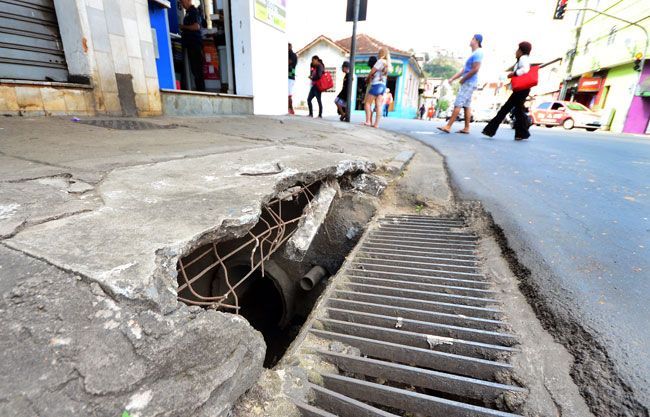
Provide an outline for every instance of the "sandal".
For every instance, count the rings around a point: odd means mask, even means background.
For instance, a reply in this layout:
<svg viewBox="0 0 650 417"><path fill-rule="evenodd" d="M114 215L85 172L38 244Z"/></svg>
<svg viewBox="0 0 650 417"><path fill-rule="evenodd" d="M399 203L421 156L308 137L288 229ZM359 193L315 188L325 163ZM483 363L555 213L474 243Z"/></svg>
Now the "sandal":
<svg viewBox="0 0 650 417"><path fill-rule="evenodd" d="M450 130L447 129L442 127L437 127L437 129L443 132L448 134L451 133Z"/></svg>

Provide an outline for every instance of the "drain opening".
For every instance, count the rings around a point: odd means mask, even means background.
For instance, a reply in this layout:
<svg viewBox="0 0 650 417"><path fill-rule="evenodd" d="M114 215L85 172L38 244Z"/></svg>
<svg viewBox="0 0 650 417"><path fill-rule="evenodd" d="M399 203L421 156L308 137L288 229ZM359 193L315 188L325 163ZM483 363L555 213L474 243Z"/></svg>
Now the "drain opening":
<svg viewBox="0 0 650 417"><path fill-rule="evenodd" d="M307 216L307 208L318 194L322 183L318 181L309 185L301 185L291 188L263 206L259 222L243 237L225 241L213 242L202 246L178 261L178 299L187 304L241 315L247 319L252 326L262 333L267 346L264 366L269 368L275 365L298 334L307 316L296 311L296 299L305 298L305 291L300 289L300 281L303 275L299 269L283 258L283 246L297 230L301 220Z"/></svg>

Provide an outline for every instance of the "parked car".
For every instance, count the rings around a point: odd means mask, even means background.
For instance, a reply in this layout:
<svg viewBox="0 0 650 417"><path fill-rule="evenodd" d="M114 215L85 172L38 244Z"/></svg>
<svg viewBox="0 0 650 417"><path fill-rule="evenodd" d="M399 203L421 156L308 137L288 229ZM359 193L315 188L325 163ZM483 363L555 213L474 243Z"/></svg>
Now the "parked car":
<svg viewBox="0 0 650 417"><path fill-rule="evenodd" d="M457 121L459 122L464 121L464 109L461 109L461 110L456 120ZM445 116L445 120L448 121L451 117L452 111L453 113L453 108L449 110L448 110ZM473 115L472 113L470 122L474 122L475 120L474 113Z"/></svg>
<svg viewBox="0 0 650 417"><path fill-rule="evenodd" d="M546 102L542 103L533 110L532 115L534 124L547 127L562 126L568 130L575 128L584 128L588 131L595 131L601 127L600 115L581 104L576 102L560 101L555 101L551 102Z"/></svg>
<svg viewBox="0 0 650 417"><path fill-rule="evenodd" d="M476 109L472 109L472 117L474 121L481 122L488 122L492 120L496 115L499 107L495 104L488 107L481 107Z"/></svg>

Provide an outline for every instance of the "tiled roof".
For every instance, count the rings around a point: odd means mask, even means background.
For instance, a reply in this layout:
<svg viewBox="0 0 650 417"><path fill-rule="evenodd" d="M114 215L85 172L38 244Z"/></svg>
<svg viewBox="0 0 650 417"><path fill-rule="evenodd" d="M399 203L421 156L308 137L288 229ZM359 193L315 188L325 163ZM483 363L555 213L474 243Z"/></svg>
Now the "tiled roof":
<svg viewBox="0 0 650 417"><path fill-rule="evenodd" d="M323 35L320 35L315 39L308 44L306 45L298 51L295 53L299 56L303 54L311 48L316 44L321 41L323 41L330 44L335 47L340 49L345 53L349 53L349 49L345 49L328 37Z"/></svg>
<svg viewBox="0 0 650 417"><path fill-rule="evenodd" d="M409 57L413 54L399 49L383 43L365 34L358 34L357 37L356 52L360 54L376 54L379 49L383 47L388 49L391 54L397 54ZM339 46L349 52L351 48L351 37L350 37L334 42Z"/></svg>

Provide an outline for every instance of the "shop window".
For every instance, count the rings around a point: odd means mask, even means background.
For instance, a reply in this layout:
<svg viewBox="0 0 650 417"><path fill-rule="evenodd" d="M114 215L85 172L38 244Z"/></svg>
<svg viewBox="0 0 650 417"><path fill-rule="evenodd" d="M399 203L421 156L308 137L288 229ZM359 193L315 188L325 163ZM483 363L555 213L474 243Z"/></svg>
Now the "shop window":
<svg viewBox="0 0 650 417"><path fill-rule="evenodd" d="M337 69L334 67L326 67L325 70L331 74L333 82L333 87L325 91L328 92L334 92L336 91L337 81Z"/></svg>

